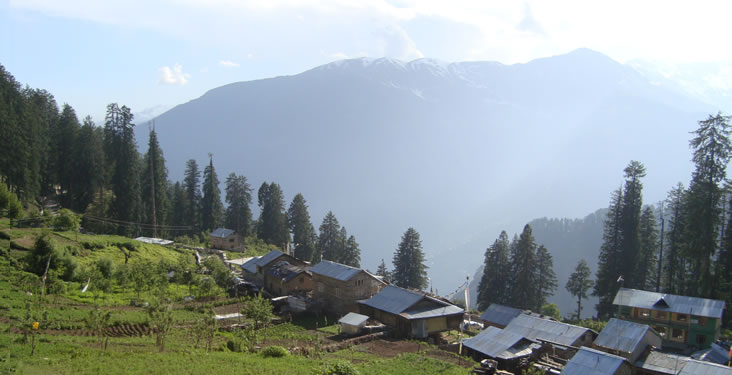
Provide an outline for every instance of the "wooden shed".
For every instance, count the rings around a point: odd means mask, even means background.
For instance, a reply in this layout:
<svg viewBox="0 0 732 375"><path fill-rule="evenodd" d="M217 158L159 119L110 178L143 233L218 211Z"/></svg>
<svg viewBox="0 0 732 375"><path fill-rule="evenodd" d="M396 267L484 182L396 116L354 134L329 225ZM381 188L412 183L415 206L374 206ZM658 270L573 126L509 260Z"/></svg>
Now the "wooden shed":
<svg viewBox="0 0 732 375"><path fill-rule="evenodd" d="M339 316L349 312L358 312L357 301L370 298L379 292L387 283L373 275L361 269L326 260L324 260L312 267L311 271L313 276L313 299L326 311Z"/></svg>
<svg viewBox="0 0 732 375"><path fill-rule="evenodd" d="M366 324L370 317L353 312L349 312L349 313L342 317L338 322L340 325L342 333L350 335L355 335L359 333L363 328Z"/></svg>
<svg viewBox="0 0 732 375"><path fill-rule="evenodd" d="M388 285L380 292L368 300L359 302L361 314L368 315L391 327L395 336L402 337L424 338L437 333L453 329L458 329L460 324L463 320L464 310L461 308L436 298L429 296L425 293L408 290L392 285Z"/></svg>

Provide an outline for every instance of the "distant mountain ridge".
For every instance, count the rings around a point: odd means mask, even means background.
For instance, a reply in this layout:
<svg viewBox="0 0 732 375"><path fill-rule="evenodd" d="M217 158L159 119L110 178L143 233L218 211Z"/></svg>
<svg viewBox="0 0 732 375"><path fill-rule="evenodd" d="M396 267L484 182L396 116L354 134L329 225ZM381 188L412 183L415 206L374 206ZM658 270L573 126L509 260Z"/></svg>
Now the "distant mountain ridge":
<svg viewBox="0 0 732 375"><path fill-rule="evenodd" d="M594 51L582 49L565 55L535 60L525 64L505 65L493 62L443 63L428 59L406 62L390 59L356 59L333 62L296 75L229 84L209 91L199 98L177 106L154 119L172 180L181 180L186 159L194 158L203 163L211 151L221 181L231 172L246 175L255 191L264 180L280 183L288 201L299 191L306 198L316 228L329 209L361 244L363 267L374 270L382 257L388 264L403 232L411 225L421 233L433 286L442 291L454 289L482 262L483 252L503 228L513 234L535 216L576 217L607 204L610 193L622 183L622 170L631 158L644 162L649 174L644 181L649 201L661 199L672 185L689 177L688 134L699 120L715 110L698 101L652 84L641 74ZM139 132L142 146L147 132Z"/></svg>

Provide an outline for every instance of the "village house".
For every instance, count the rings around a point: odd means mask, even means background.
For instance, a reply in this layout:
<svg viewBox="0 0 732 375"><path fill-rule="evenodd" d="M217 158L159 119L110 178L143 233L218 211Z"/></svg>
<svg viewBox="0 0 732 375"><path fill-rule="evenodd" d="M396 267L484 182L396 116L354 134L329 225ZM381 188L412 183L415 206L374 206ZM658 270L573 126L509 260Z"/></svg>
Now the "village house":
<svg viewBox="0 0 732 375"><path fill-rule="evenodd" d="M635 362L636 371L634 372L638 375L677 375L685 365L691 358L684 356L665 353L654 351L650 351L642 358Z"/></svg>
<svg viewBox="0 0 732 375"><path fill-rule="evenodd" d="M624 357L632 363L634 363L644 354L648 352L653 348L662 348L662 338L657 332L647 325L612 318L594 341L593 347L608 353Z"/></svg>
<svg viewBox="0 0 732 375"><path fill-rule="evenodd" d="M481 315L479 319L487 326L491 326L499 328L503 328L509 324L514 318L523 312L523 310L507 306L493 303Z"/></svg>
<svg viewBox="0 0 732 375"><path fill-rule="evenodd" d="M575 352L569 347L591 346L593 341L597 337L597 333L590 329L540 317L533 315L523 314L519 314L503 329L508 331L534 341L549 345L554 348L555 354L563 358L567 358Z"/></svg>
<svg viewBox="0 0 732 375"><path fill-rule="evenodd" d="M490 359L495 360L498 364L498 369L515 372L525 360L538 357L542 345L515 333L491 326L489 327L477 334L476 336L463 340L463 350L475 360L480 361L484 359Z"/></svg>
<svg viewBox="0 0 732 375"><path fill-rule="evenodd" d="M341 333L349 335L355 335L359 333L366 325L370 317L352 312L350 312L341 318L340 318L338 322L341 328Z"/></svg>
<svg viewBox="0 0 732 375"><path fill-rule="evenodd" d="M719 338L723 311L725 307L724 301L701 298L681 296L633 289L621 288L618 292L613 302L617 309L617 317L621 319L649 325L663 337L663 348L683 351L687 353L700 349L708 348L715 341Z"/></svg>
<svg viewBox="0 0 732 375"><path fill-rule="evenodd" d="M387 284L379 278L361 269L329 261L325 259L311 268L313 279L313 291L312 298L326 311L339 316L349 312L358 312L357 300L368 299L377 293Z"/></svg>
<svg viewBox="0 0 732 375"><path fill-rule="evenodd" d="M245 249L241 238L235 231L231 229L222 228L218 228L213 231L209 234L210 244L211 248L216 249L235 251L244 251Z"/></svg>
<svg viewBox="0 0 732 375"><path fill-rule="evenodd" d="M265 289L274 295L280 296L285 295L290 295L296 293L304 293L312 290L312 277L311 273L302 267L293 265L285 260L276 261L273 266L266 271L264 278Z"/></svg>
<svg viewBox="0 0 732 375"><path fill-rule="evenodd" d="M391 285L388 285L377 294L368 300L359 302L360 313L373 318L391 327L394 336L399 337L425 338L437 333L453 329L458 329L463 320L464 310L449 303L420 292L416 292Z"/></svg>
<svg viewBox="0 0 732 375"><path fill-rule="evenodd" d="M622 357L585 347L581 347L577 352L567 363L560 374L571 375L632 375L632 368L628 362Z"/></svg>
<svg viewBox="0 0 732 375"><path fill-rule="evenodd" d="M308 263L297 259L290 255L284 253L278 250L273 250L262 256L254 258L241 265L242 273L242 277L246 280L254 283L260 286L265 286L265 275L268 270L276 264L278 260L284 260L292 265L306 268L310 265Z"/></svg>

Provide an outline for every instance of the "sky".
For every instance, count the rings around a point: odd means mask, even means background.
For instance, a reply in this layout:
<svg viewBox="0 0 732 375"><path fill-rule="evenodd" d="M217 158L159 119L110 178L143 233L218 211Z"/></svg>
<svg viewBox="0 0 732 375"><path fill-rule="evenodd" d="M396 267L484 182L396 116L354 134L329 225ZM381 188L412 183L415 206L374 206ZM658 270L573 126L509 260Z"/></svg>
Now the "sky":
<svg viewBox="0 0 732 375"><path fill-rule="evenodd" d="M197 98L209 90L233 82L295 74L338 59L368 56L411 60L426 57L450 62L484 60L512 64L564 53L583 47L599 51L622 63L642 61L646 69L657 69L663 77L683 76L687 84L732 92L732 50L729 46L729 16L732 12L732 1L629 1L543 0L532 1L478 0L474 1L414 0L334 1L267 0L251 1L220 0L0 0L0 62L20 83L52 92L60 104L71 104L80 118L90 115L101 125L107 103L115 102L129 106L136 113L154 113ZM693 64L695 70L680 72L678 67ZM728 64L723 69L715 63Z"/></svg>

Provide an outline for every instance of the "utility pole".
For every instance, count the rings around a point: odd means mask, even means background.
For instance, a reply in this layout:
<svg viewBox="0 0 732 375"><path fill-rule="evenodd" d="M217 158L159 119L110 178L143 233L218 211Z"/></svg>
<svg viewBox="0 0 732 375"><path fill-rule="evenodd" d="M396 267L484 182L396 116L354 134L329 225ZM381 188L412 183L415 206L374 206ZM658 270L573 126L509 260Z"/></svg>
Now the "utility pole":
<svg viewBox="0 0 732 375"><path fill-rule="evenodd" d="M660 292L660 283L662 271L663 256L664 234L664 225L665 221L664 214L664 207L663 202L661 202L660 215L661 226L660 233L660 248L659 253L657 273L656 288L656 292Z"/></svg>

